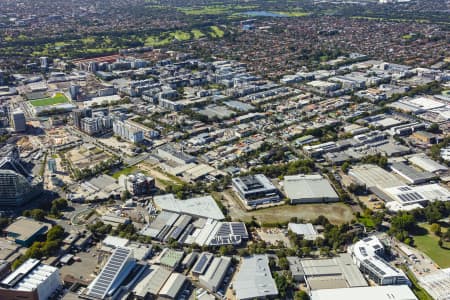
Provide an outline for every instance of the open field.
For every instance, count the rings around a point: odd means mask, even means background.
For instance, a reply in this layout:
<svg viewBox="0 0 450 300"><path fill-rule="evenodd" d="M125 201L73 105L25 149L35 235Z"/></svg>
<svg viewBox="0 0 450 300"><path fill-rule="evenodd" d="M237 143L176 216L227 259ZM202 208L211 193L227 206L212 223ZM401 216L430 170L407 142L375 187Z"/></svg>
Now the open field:
<svg viewBox="0 0 450 300"><path fill-rule="evenodd" d="M246 211L243 207L241 201L237 199L233 191L228 190L223 193L212 194L215 198L222 201L229 211L229 213L233 220L251 221L253 216L260 224L269 223L280 223L289 222L291 218L295 217L306 220L311 220L316 218L321 215L327 217L329 221L335 224L340 224L350 222L354 217L350 207L342 203L314 204L286 205L282 205L250 211Z"/></svg>
<svg viewBox="0 0 450 300"><path fill-rule="evenodd" d="M220 38L224 36L224 31L217 26L212 26L210 27L212 31L210 33L211 37L216 38Z"/></svg>
<svg viewBox="0 0 450 300"><path fill-rule="evenodd" d="M437 264L442 268L450 268L450 250L439 247L438 243L439 239L438 237L429 231L429 224L420 224L421 227L429 233L426 234L414 235L414 242L418 250L422 251L426 254ZM448 248L450 247L450 243L443 244ZM442 228L442 231L448 230L449 229Z"/></svg>
<svg viewBox="0 0 450 300"><path fill-rule="evenodd" d="M68 103L69 101L65 95L61 93L57 93L52 97L34 100L30 101L30 102L32 105L37 107L42 106L46 106L64 103Z"/></svg>
<svg viewBox="0 0 450 300"><path fill-rule="evenodd" d="M138 171L140 171L137 167L133 166L122 169L116 172L111 176L116 179L117 179L122 175L128 175L134 173Z"/></svg>

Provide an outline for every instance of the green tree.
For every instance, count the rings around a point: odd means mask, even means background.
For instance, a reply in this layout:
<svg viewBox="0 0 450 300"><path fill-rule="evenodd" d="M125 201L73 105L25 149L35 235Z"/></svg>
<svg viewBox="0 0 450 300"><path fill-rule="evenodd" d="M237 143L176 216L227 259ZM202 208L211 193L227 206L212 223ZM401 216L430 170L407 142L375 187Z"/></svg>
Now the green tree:
<svg viewBox="0 0 450 300"><path fill-rule="evenodd" d="M310 300L310 298L307 292L306 292L302 290L295 293L295 300Z"/></svg>

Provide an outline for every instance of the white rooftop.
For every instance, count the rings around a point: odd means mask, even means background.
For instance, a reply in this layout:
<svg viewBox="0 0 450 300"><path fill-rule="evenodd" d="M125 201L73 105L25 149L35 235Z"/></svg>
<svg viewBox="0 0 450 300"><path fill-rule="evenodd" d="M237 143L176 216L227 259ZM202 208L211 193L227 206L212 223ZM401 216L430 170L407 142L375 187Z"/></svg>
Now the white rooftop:
<svg viewBox="0 0 450 300"><path fill-rule="evenodd" d="M272 277L268 263L269 261L267 255L254 255L250 257L243 257L241 265L233 283L233 287L236 293L237 299L252 299L262 297L260 298L278 295L278 290L274 280Z"/></svg>
<svg viewBox="0 0 450 300"><path fill-rule="evenodd" d="M173 194L165 194L167 195L155 196L154 199L154 204L162 210L178 213L181 213L193 216L200 217L209 218L217 220L221 220L225 218L225 217L219 207L215 201L211 196L207 196L182 200L176 199Z"/></svg>
<svg viewBox="0 0 450 300"><path fill-rule="evenodd" d="M316 231L314 227L311 223L303 224L289 223L288 225L288 229L298 235L303 235L305 239L310 240L315 240L318 236L318 232Z"/></svg>
<svg viewBox="0 0 450 300"><path fill-rule="evenodd" d="M286 176L284 178L284 188L288 197L291 199L298 199L331 198L338 198L338 196L328 181L328 180L317 174L313 175L298 174L300 175Z"/></svg>
<svg viewBox="0 0 450 300"><path fill-rule="evenodd" d="M398 285L394 286L385 286L363 287L346 288L332 289L325 289L312 291L311 300L325 300L348 299L380 300L417 300L417 298L407 285Z"/></svg>

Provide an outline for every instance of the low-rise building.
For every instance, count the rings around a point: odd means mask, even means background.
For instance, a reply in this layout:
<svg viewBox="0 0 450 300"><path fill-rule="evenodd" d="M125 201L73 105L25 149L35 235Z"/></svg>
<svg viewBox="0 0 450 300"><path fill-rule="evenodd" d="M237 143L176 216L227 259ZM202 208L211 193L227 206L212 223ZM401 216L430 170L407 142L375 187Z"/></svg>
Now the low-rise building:
<svg viewBox="0 0 450 300"><path fill-rule="evenodd" d="M300 175L289 176L285 176L283 183L284 189L292 204L305 203L330 202L335 202L339 200L339 197L327 179L318 174L312 175L298 174Z"/></svg>
<svg viewBox="0 0 450 300"><path fill-rule="evenodd" d="M5 229L4 230L8 238L14 240L14 242L20 245L27 247L31 245L38 237L46 233L51 226L50 224L45 223L26 218L19 218Z"/></svg>
<svg viewBox="0 0 450 300"><path fill-rule="evenodd" d="M14 300L18 299L35 300L48 300L61 286L61 280L59 271L57 268L47 265L42 264L38 259L28 259L13 272L0 282L0 299L5 300Z"/></svg>
<svg viewBox="0 0 450 300"><path fill-rule="evenodd" d="M233 178L232 183L234 189L239 196L246 204L250 206L254 206L276 202L280 201L281 199L280 195L278 190L273 184L265 175L261 174L255 175L249 175L249 176Z"/></svg>
<svg viewBox="0 0 450 300"><path fill-rule="evenodd" d="M243 257L241 265L237 274L234 279L232 287L236 294L236 298L240 300L261 299L265 299L269 297L274 297L278 295L278 290L275 282L272 277L269 265L269 258L265 255L255 255L248 257Z"/></svg>

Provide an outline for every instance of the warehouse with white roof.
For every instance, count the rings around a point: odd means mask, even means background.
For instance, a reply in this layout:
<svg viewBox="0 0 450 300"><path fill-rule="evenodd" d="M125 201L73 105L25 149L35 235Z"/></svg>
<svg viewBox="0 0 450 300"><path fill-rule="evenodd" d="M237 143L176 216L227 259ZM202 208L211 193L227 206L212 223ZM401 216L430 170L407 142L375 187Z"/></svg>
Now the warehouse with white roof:
<svg viewBox="0 0 450 300"><path fill-rule="evenodd" d="M363 287L349 288L327 289L312 291L311 296L311 300L325 300L348 299L380 300L418 300L417 298L408 286L404 285L400 285L398 286L385 286Z"/></svg>
<svg viewBox="0 0 450 300"><path fill-rule="evenodd" d="M339 197L327 179L318 174L312 175L298 174L300 175L289 176L285 176L283 183L284 189L292 204L303 203L333 202L338 202Z"/></svg>

